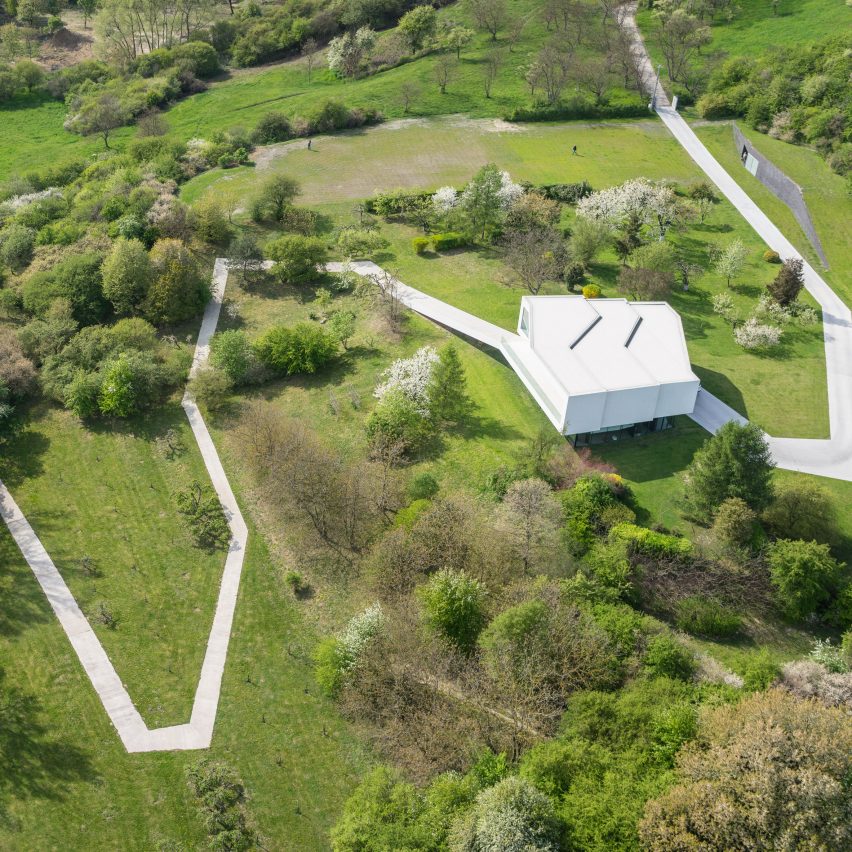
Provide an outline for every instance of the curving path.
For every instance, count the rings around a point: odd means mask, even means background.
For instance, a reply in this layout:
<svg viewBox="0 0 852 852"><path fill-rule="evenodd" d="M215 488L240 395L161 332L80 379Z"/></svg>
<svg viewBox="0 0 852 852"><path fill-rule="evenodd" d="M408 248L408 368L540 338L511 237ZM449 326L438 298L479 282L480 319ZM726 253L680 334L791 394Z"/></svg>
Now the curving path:
<svg viewBox="0 0 852 852"><path fill-rule="evenodd" d="M656 111L668 129L690 156L741 214L761 238L784 259L797 258L804 261L805 287L822 308L827 375L830 430L830 439L810 439L767 437L776 465L781 468L844 480L852 481L852 314L850 310L707 149L680 115L672 109L664 92L657 86ZM745 423L745 418L702 389L693 419L712 433L731 418ZM636 2L625 5L620 23L633 39L634 54L649 93L654 90L656 75L635 22ZM808 376L803 374L802 381L809 381Z"/></svg>
<svg viewBox="0 0 852 852"><path fill-rule="evenodd" d="M208 748L211 743L247 541L248 531L208 430L192 396L187 391L182 402L211 481L226 512L232 536L221 581L219 594L189 723L157 729L148 729L95 633L38 537L5 486L0 481L0 514L45 594L128 753ZM211 299L205 309L190 373L191 377L205 364L209 353L209 343L217 325L228 274L227 260L217 259L214 268Z"/></svg>

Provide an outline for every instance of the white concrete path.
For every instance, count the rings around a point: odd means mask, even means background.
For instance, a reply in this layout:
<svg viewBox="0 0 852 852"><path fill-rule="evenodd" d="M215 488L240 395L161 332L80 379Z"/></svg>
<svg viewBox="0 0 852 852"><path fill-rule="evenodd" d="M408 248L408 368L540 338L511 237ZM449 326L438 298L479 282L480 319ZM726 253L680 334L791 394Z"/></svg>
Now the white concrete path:
<svg viewBox="0 0 852 852"><path fill-rule="evenodd" d="M92 628L33 529L5 486L0 481L0 514L43 590L127 751L146 752L208 748L211 743L248 534L247 528L205 423L188 391L182 402L212 483L225 510L232 535L220 586L220 591L189 723L160 729L148 729ZM217 259L214 268L211 299L205 309L190 374L194 375L207 361L210 340L217 326L228 272L226 259Z"/></svg>
<svg viewBox="0 0 852 852"><path fill-rule="evenodd" d="M781 468L834 478L852 481L852 313L824 280L808 263L733 178L710 153L686 122L670 105L662 89L657 87L657 113L675 138L770 248L778 252L783 259L798 258L804 261L805 286L822 308L828 391L830 439L808 439L767 437L776 465ZM744 418L703 390L693 418L712 432L731 418L745 423ZM656 75L635 22L636 3L630 3L620 23L633 37L635 56L643 75L649 95L654 90ZM806 382L812 379L802 370L800 380ZM783 407L784 399L778 399L778 405Z"/></svg>

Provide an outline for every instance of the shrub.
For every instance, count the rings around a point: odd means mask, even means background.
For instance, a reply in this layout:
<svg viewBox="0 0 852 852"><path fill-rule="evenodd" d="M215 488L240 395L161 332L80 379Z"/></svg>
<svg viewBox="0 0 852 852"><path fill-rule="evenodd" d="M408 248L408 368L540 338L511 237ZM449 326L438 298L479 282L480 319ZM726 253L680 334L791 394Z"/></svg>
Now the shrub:
<svg viewBox="0 0 852 852"><path fill-rule="evenodd" d="M0 231L0 260L9 267L16 270L25 266L30 262L35 241L36 232L32 229L16 223L12 223Z"/></svg>
<svg viewBox="0 0 852 852"><path fill-rule="evenodd" d="M308 323L299 323L291 328L279 326L270 329L254 344L254 351L260 361L275 372L286 376L302 373L311 374L336 356L339 345L332 335L315 325Z"/></svg>
<svg viewBox="0 0 852 852"><path fill-rule="evenodd" d="M826 640L817 639L809 655L810 659L822 666L830 673L845 673L848 669L847 664L844 658L841 646L836 646L832 644L830 639Z"/></svg>
<svg viewBox="0 0 852 852"><path fill-rule="evenodd" d="M197 403L201 405L209 411L215 411L223 407L234 387L234 382L223 370L210 367L204 367L196 372L189 382L188 386L190 393Z"/></svg>
<svg viewBox="0 0 852 852"><path fill-rule="evenodd" d="M424 471L414 477L408 487L408 495L411 501L426 500L430 500L438 494L439 490L439 484L433 475Z"/></svg>
<svg viewBox="0 0 852 852"><path fill-rule="evenodd" d="M701 181L691 186L688 191L689 197L695 200L705 200L715 202L717 199L716 193L712 185L705 181Z"/></svg>
<svg viewBox="0 0 852 852"><path fill-rule="evenodd" d="M471 650L486 623L485 604L485 588L480 582L461 571L443 568L416 591L423 607L425 620L428 626L465 652Z"/></svg>
<svg viewBox="0 0 852 852"><path fill-rule="evenodd" d="M222 763L214 763L204 759L185 769L187 781L197 801L199 809L204 816L204 822L210 841L210 848L222 850L247 850L257 848L258 839L254 830L249 826L245 809L246 794L243 783L234 770Z"/></svg>
<svg viewBox="0 0 852 852"><path fill-rule="evenodd" d="M403 453L412 453L417 451L431 434L431 423L418 408L416 402L397 389L393 389L385 394L368 418L366 424L366 433L373 452L379 454L386 450L394 448Z"/></svg>
<svg viewBox="0 0 852 852"><path fill-rule="evenodd" d="M467 238L462 234L458 232L448 232L446 233L436 234L431 237L432 249L437 252L446 251L463 247L467 245Z"/></svg>
<svg viewBox="0 0 852 852"><path fill-rule="evenodd" d="M337 638L332 636L320 641L313 652L314 670L314 675L318 685L323 692L330 697L334 697L338 694L344 679L346 661L342 644Z"/></svg>
<svg viewBox="0 0 852 852"><path fill-rule="evenodd" d="M293 136L292 127L289 119L283 112L273 111L263 115L259 120L252 135L253 141L260 144L270 144L287 140Z"/></svg>
<svg viewBox="0 0 852 852"><path fill-rule="evenodd" d="M597 299L601 297L601 289L597 284L591 283L583 286L582 291L584 298L589 299Z"/></svg>
<svg viewBox="0 0 852 852"><path fill-rule="evenodd" d="M773 250L767 249L763 254L763 260L768 263L779 264L781 263L781 259L779 253Z"/></svg>
<svg viewBox="0 0 852 852"><path fill-rule="evenodd" d="M414 250L417 255L422 255L426 252L430 245L431 241L428 237L424 237L416 237L412 239L411 243Z"/></svg>
<svg viewBox="0 0 852 852"><path fill-rule="evenodd" d="M340 233L337 240L337 245L341 252L348 258L368 258L388 245L388 241L374 229L358 228L344 228Z"/></svg>
<svg viewBox="0 0 852 852"><path fill-rule="evenodd" d="M176 493L175 497L179 511L186 517L197 544L206 548L227 547L231 539L231 535L224 509L221 504L218 497L211 487L201 485L198 481L194 481L189 488Z"/></svg>
<svg viewBox="0 0 852 852"><path fill-rule="evenodd" d="M743 680L744 688L751 691L762 691L770 687L778 678L782 670L764 649L757 654L749 657L743 673Z"/></svg>
<svg viewBox="0 0 852 852"><path fill-rule="evenodd" d="M245 332L237 330L229 330L217 334L212 338L210 346L210 363L224 372L234 384L239 384L244 381L247 375L256 363L252 346Z"/></svg>
<svg viewBox="0 0 852 852"><path fill-rule="evenodd" d="M317 238L298 235L285 235L269 243L266 248L267 257L275 262L272 271L284 282L295 284L303 284L316 279L320 274L318 267L326 262L327 253L324 242Z"/></svg>
<svg viewBox="0 0 852 852"><path fill-rule="evenodd" d="M611 542L621 541L627 543L630 548L637 552L657 557L681 559L689 557L693 552L692 542L688 539L662 533L633 524L623 523L612 526L609 536Z"/></svg>
<svg viewBox="0 0 852 852"><path fill-rule="evenodd" d="M153 269L154 277L143 305L143 311L147 319L155 325L177 323L197 315L203 308L210 296L209 282L191 253L183 243L174 238L156 241L149 255Z"/></svg>
<svg viewBox="0 0 852 852"><path fill-rule="evenodd" d="M673 638L665 634L660 634L652 639L648 644L643 663L646 670L653 675L659 677L666 677L686 681L690 680L696 668L695 661L691 653L681 644Z"/></svg>
<svg viewBox="0 0 852 852"><path fill-rule="evenodd" d="M831 556L828 545L805 541L781 539L770 545L767 554L772 584L775 588L780 606L787 616L794 619L803 619L812 614L829 601L840 580L842 570L840 564Z"/></svg>
<svg viewBox="0 0 852 852"><path fill-rule="evenodd" d="M306 582L300 573L294 570L290 570L285 573L284 580L285 584L289 587L294 595L298 595L308 587Z"/></svg>
<svg viewBox="0 0 852 852"><path fill-rule="evenodd" d="M713 532L717 539L724 545L738 547L744 547L750 544L754 536L757 515L748 505L745 501L737 497L733 497L725 499L717 510L713 525Z"/></svg>
<svg viewBox="0 0 852 852"><path fill-rule="evenodd" d="M548 199L571 205L575 204L581 199L591 194L593 190L590 184L585 180L579 183L559 184L546 184L537 186L536 189Z"/></svg>
<svg viewBox="0 0 852 852"><path fill-rule="evenodd" d="M741 618L735 613L714 599L700 595L693 595L678 601L675 608L676 614L676 623L679 628L693 634L717 638L728 637L737 633L741 626Z"/></svg>

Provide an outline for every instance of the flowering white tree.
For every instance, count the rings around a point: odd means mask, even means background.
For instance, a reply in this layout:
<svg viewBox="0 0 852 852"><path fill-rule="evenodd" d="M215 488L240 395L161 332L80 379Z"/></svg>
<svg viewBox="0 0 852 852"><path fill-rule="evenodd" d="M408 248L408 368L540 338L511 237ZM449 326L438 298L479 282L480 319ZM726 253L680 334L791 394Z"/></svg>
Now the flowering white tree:
<svg viewBox="0 0 852 852"><path fill-rule="evenodd" d="M751 317L743 324L734 330L734 338L739 345L748 350L753 350L770 348L779 344L782 336L782 329L776 326L761 323L756 317Z"/></svg>
<svg viewBox="0 0 852 852"><path fill-rule="evenodd" d="M374 396L380 400L390 393L398 392L413 403L421 416L426 417L430 414L430 403L428 391L434 368L439 359L436 350L430 346L420 348L411 358L397 360L382 374L383 382L374 390Z"/></svg>
<svg viewBox="0 0 852 852"><path fill-rule="evenodd" d="M739 275L743 268L748 255L748 251L744 243L737 237L721 251L715 261L714 267L716 272L720 275L726 278L727 285L730 286L731 280Z"/></svg>
<svg viewBox="0 0 852 852"><path fill-rule="evenodd" d="M580 200L577 205L577 214L586 218L604 222L614 229L620 226L627 220L633 218L642 223L656 228L661 240L671 226L677 221L679 213L676 196L670 187L660 184L655 184L644 178L638 178L626 182L620 185L596 192Z"/></svg>
<svg viewBox="0 0 852 852"><path fill-rule="evenodd" d="M712 299L712 303L714 312L719 315L728 322L732 324L736 321L737 316L732 297L726 293L716 293Z"/></svg>
<svg viewBox="0 0 852 852"><path fill-rule="evenodd" d="M511 177L507 171L501 171L501 186L496 194L503 209L508 209L514 205L524 194L525 190L521 185L512 181Z"/></svg>
<svg viewBox="0 0 852 852"><path fill-rule="evenodd" d="M380 603L376 602L361 613L353 617L349 622L338 638L341 655L341 671L350 671L357 663L359 657L370 643L380 632L385 621L385 617Z"/></svg>
<svg viewBox="0 0 852 852"><path fill-rule="evenodd" d="M342 76L350 77L356 74L374 46L376 39L376 34L369 26L362 26L354 33L350 31L330 41L326 54L329 69Z"/></svg>
<svg viewBox="0 0 852 852"><path fill-rule="evenodd" d="M0 215L12 214L34 203L50 198L62 198L62 190L56 187L50 187L42 191L12 196L0 204Z"/></svg>
<svg viewBox="0 0 852 852"><path fill-rule="evenodd" d="M458 192L453 186L445 186L438 189L432 196L432 202L437 211L442 213L446 213L455 208L458 202Z"/></svg>

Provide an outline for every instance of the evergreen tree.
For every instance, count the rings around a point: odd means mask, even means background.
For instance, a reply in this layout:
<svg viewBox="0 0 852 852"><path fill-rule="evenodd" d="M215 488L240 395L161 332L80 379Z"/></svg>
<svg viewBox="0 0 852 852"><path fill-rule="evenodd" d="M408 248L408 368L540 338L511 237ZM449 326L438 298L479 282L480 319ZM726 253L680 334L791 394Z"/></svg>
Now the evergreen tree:
<svg viewBox="0 0 852 852"><path fill-rule="evenodd" d="M450 344L441 351L439 358L433 369L428 393L432 418L439 422L458 423L471 412L473 405L467 393L465 373L455 346Z"/></svg>
<svg viewBox="0 0 852 852"><path fill-rule="evenodd" d="M740 425L732 421L727 423L698 450L685 475L685 496L688 505L697 516L709 518L727 498L739 497L753 509L760 510L768 506L773 496L771 474L774 466L768 446L761 430L754 424Z"/></svg>
<svg viewBox="0 0 852 852"><path fill-rule="evenodd" d="M783 306L787 306L796 301L799 293L804 285L803 260L794 258L784 262L775 279L767 285L767 289L774 300Z"/></svg>

